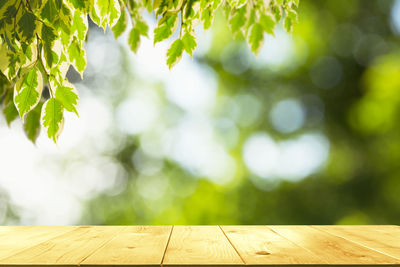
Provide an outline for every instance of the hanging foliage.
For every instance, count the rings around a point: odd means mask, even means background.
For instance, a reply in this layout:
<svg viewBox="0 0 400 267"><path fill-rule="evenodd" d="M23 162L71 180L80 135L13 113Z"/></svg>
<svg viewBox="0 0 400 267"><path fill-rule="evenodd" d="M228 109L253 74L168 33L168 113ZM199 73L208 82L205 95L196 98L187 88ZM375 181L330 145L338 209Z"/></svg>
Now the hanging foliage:
<svg viewBox="0 0 400 267"><path fill-rule="evenodd" d="M299 0L153 0L9 0L0 2L0 102L4 116L8 124L18 117L22 120L27 137L34 142L43 126L48 136L56 142L63 128L65 111L77 113L78 93L72 84L67 81L66 74L71 65L83 76L87 61L84 46L88 30L88 17L105 31L110 26L116 39L131 25L128 40L131 51L137 52L142 38L150 35L148 26L142 15L145 10L156 16L156 26L153 33L154 44L169 39L175 32L179 31L178 39L172 41L167 51L167 65L171 68L178 63L184 52L192 56L197 44L194 28L201 23L204 29L209 29L219 8L224 9L230 28L234 36L240 36L247 41L251 50L257 55L263 44L264 33L273 34L276 25L284 16L284 25L287 31L291 31L292 25L297 19L296 10ZM50 96L46 99L42 94L44 86L48 88Z"/></svg>

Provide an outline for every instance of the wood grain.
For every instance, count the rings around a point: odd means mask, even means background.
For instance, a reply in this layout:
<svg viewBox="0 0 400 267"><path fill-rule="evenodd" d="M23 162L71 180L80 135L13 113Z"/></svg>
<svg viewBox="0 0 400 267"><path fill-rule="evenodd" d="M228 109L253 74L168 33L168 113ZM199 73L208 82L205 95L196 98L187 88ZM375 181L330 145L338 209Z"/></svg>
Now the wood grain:
<svg viewBox="0 0 400 267"><path fill-rule="evenodd" d="M223 230L233 246L237 250L241 257L247 265L283 265L316 264L327 264L327 262L305 249L284 238L265 226L221 226L222 230Z"/></svg>
<svg viewBox="0 0 400 267"><path fill-rule="evenodd" d="M214 265L235 266L244 264L240 257L231 245L220 228L217 226L174 226L164 259L162 264L168 266L193 266Z"/></svg>
<svg viewBox="0 0 400 267"><path fill-rule="evenodd" d="M82 265L86 267L97 266L113 266L186 267L190 266L207 267L270 266L290 267L295 266L323 266L327 267L360 266L393 266L400 267L400 226L394 226L199 226L32 226L0 226L0 267L15 267L46 266L69 267Z"/></svg>
<svg viewBox="0 0 400 267"><path fill-rule="evenodd" d="M0 229L0 264L4 263L2 259L3 259L11 256L34 246L38 244L60 235L73 231L76 227L54 226L1 226Z"/></svg>
<svg viewBox="0 0 400 267"><path fill-rule="evenodd" d="M383 227L369 227L347 226L312 226L315 228L326 232L343 238L358 244L391 256L400 260L400 228L395 226Z"/></svg>
<svg viewBox="0 0 400 267"><path fill-rule="evenodd" d="M298 245L306 249L323 258L330 264L343 265L343 264L350 265L366 265L389 264L400 264L400 261L394 258L357 244L340 237L323 232L308 226L269 226L272 230Z"/></svg>
<svg viewBox="0 0 400 267"><path fill-rule="evenodd" d="M31 265L52 265L75 266L77 265L93 252L107 242L116 234L125 227L111 226L80 226L67 233L48 240L4 259L1 259L0 264L5 265L18 265L22 266Z"/></svg>
<svg viewBox="0 0 400 267"><path fill-rule="evenodd" d="M157 266L161 265L162 259L165 251L172 227L173 226L128 226L104 246L97 250L83 261L80 265L136 265Z"/></svg>

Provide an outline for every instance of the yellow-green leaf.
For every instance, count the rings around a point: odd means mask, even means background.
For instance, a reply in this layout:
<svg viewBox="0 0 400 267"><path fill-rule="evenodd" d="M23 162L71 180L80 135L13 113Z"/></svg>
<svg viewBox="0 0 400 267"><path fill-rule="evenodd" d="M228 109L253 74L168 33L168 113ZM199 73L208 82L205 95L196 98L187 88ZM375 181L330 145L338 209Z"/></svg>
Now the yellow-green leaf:
<svg viewBox="0 0 400 267"><path fill-rule="evenodd" d="M182 55L184 49L184 45L182 40L180 39L176 39L171 45L167 52L167 64L170 69L179 61Z"/></svg>
<svg viewBox="0 0 400 267"><path fill-rule="evenodd" d="M132 28L134 29L131 29L128 40L128 43L132 51L136 53L140 45L140 33L136 28Z"/></svg>
<svg viewBox="0 0 400 267"><path fill-rule="evenodd" d="M78 93L74 86L71 84L66 80L64 80L63 83L55 88L55 97L63 106L67 111L74 112L77 116L78 114L77 110L76 108L79 97L78 98Z"/></svg>
<svg viewBox="0 0 400 267"><path fill-rule="evenodd" d="M19 113L22 120L24 120L24 115L31 110L37 105L40 100L42 92L43 86L43 80L42 75L40 71L37 67L31 68L31 70L24 74L22 78L18 80L19 81L15 84L14 95L14 103Z"/></svg>
<svg viewBox="0 0 400 267"><path fill-rule="evenodd" d="M273 17L269 15L265 14L262 14L259 21L263 28L265 32L269 34L274 35L274 30L276 23Z"/></svg>
<svg viewBox="0 0 400 267"><path fill-rule="evenodd" d="M42 124L45 128L48 136L50 138L56 143L59 136L62 131L64 123L63 108L62 104L55 98L49 98L45 103L42 108L41 117Z"/></svg>
<svg viewBox="0 0 400 267"><path fill-rule="evenodd" d="M19 115L17 110L14 104L13 99L13 90L7 90L6 95L5 93L4 99L2 104L3 106L3 113L6 119L7 124L10 125L11 122L15 120L18 116Z"/></svg>
<svg viewBox="0 0 400 267"><path fill-rule="evenodd" d="M117 38L126 30L128 22L128 16L126 13L128 12L124 9L122 9L121 12L121 14L117 22L112 28L113 34L114 32L114 37Z"/></svg>
<svg viewBox="0 0 400 267"><path fill-rule="evenodd" d="M193 52L196 46L197 45L196 40L194 35L188 32L183 35L182 40L185 51L191 56L193 55Z"/></svg>
<svg viewBox="0 0 400 267"><path fill-rule="evenodd" d="M170 16L166 16L162 19L160 21L154 31L154 44L170 37L176 29L179 21L178 15L174 14Z"/></svg>
<svg viewBox="0 0 400 267"><path fill-rule="evenodd" d="M263 28L259 23L255 23L250 29L248 40L250 47L253 53L258 54L258 53L261 48L264 41L264 35Z"/></svg>
<svg viewBox="0 0 400 267"><path fill-rule="evenodd" d="M39 135L41 126L40 123L41 110L43 103L44 102L39 102L34 109L29 112L26 117L26 119L24 123L24 131L29 140L30 140L34 143Z"/></svg>

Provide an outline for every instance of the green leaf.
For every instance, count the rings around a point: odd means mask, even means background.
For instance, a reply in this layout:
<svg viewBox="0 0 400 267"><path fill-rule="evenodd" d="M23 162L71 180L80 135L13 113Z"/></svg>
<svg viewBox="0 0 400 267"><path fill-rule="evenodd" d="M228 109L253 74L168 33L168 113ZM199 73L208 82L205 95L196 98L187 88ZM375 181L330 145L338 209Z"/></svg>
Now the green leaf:
<svg viewBox="0 0 400 267"><path fill-rule="evenodd" d="M140 45L140 33L136 28L132 28L134 29L131 29L128 40L128 43L132 51L136 53Z"/></svg>
<svg viewBox="0 0 400 267"><path fill-rule="evenodd" d="M53 23L59 15L59 11L61 11L57 9L56 4L54 0L47 0L44 5L41 11L40 15L42 19L49 22L49 23Z"/></svg>
<svg viewBox="0 0 400 267"><path fill-rule="evenodd" d="M0 71L0 100L1 98L8 90L8 89L10 86L11 85L6 76Z"/></svg>
<svg viewBox="0 0 400 267"><path fill-rule="evenodd" d="M246 6L243 7L239 9L232 9L230 16L229 21L228 21L231 28L232 33L235 34L236 34L241 31L242 27L246 24Z"/></svg>
<svg viewBox="0 0 400 267"><path fill-rule="evenodd" d="M249 33L250 28L257 22L256 19L257 18L256 9L252 8L249 5L248 8L246 16L246 23L244 27L244 32L246 37Z"/></svg>
<svg viewBox="0 0 400 267"><path fill-rule="evenodd" d="M112 0L97 0L93 3L95 3L95 6L97 6L99 10L99 12L98 14L102 17L107 17L109 12L110 1L114 1Z"/></svg>
<svg viewBox="0 0 400 267"><path fill-rule="evenodd" d="M68 48L68 54L69 60L73 65L77 71L81 74L81 78L83 76L83 72L86 66L87 59L86 58L86 54L85 50L80 47L76 39L74 39L74 40L70 45Z"/></svg>
<svg viewBox="0 0 400 267"><path fill-rule="evenodd" d="M31 61L32 59L33 53L31 48L32 48L31 46L26 44L27 43L22 43L21 45L24 57L25 56L27 57L25 58Z"/></svg>
<svg viewBox="0 0 400 267"><path fill-rule="evenodd" d="M116 24L112 28L113 33L115 38L117 38L126 30L128 22L128 16L126 13L128 12L124 9L121 10L121 15L118 20Z"/></svg>
<svg viewBox="0 0 400 267"><path fill-rule="evenodd" d="M49 44L51 46L52 44L57 38L58 37L56 32L54 28L50 27L45 24L42 25L41 33L41 37L45 44Z"/></svg>
<svg viewBox="0 0 400 267"><path fill-rule="evenodd" d="M72 19L73 19L72 11L70 7L66 3L62 2L61 9L59 15L60 13L60 18L65 22L63 23L69 24L67 25L71 24Z"/></svg>
<svg viewBox="0 0 400 267"><path fill-rule="evenodd" d="M0 1L0 18L5 17L6 17L5 13L7 12L7 8L10 8L8 7L13 6L15 9L16 1L17 0L10 0L6 1Z"/></svg>
<svg viewBox="0 0 400 267"><path fill-rule="evenodd" d="M17 110L14 104L13 99L13 90L9 90L5 97L4 96L3 105L3 113L5 116L8 126L9 126L11 122L15 120L18 116L19 115Z"/></svg>
<svg viewBox="0 0 400 267"><path fill-rule="evenodd" d="M56 143L59 136L62 131L64 123L63 108L62 104L55 98L49 98L45 103L42 108L41 117L42 124L45 128L48 136L50 138Z"/></svg>
<svg viewBox="0 0 400 267"><path fill-rule="evenodd" d="M263 28L265 32L269 34L274 35L274 30L276 23L273 17L269 15L265 14L262 14L259 21Z"/></svg>
<svg viewBox="0 0 400 267"><path fill-rule="evenodd" d="M258 53L262 46L264 39L264 35L263 28L258 22L251 27L249 36L248 41L250 45L250 47L253 53L258 54Z"/></svg>
<svg viewBox="0 0 400 267"><path fill-rule="evenodd" d="M86 11L89 6L89 2L91 1L85 0L66 0L71 3L74 8L80 11Z"/></svg>
<svg viewBox="0 0 400 267"><path fill-rule="evenodd" d="M235 8L239 8L243 6L245 3L246 5L246 0L228 0L228 2L231 6Z"/></svg>
<svg viewBox="0 0 400 267"><path fill-rule="evenodd" d="M7 7L7 8L2 16L3 17L6 24L11 24L15 18L15 13L16 15L17 10L15 5L11 5ZM8 1L3 1L6 2Z"/></svg>
<svg viewBox="0 0 400 267"><path fill-rule="evenodd" d="M19 79L15 85L14 94L14 103L21 117L22 121L24 121L24 115L31 110L37 105L40 100L42 92L43 86L43 79L42 75L40 71L37 67L34 67L29 71L20 79Z"/></svg>
<svg viewBox="0 0 400 267"><path fill-rule="evenodd" d="M90 11L89 15L93 22L95 22L96 25L97 23L97 25L102 27L104 28L106 28L102 26L101 23L102 22L100 18L97 14L95 8L92 8Z"/></svg>
<svg viewBox="0 0 400 267"><path fill-rule="evenodd" d="M60 40L62 45L64 45L66 48L69 45L72 39L72 35L70 26L60 19L60 20L57 21L58 23Z"/></svg>
<svg viewBox="0 0 400 267"><path fill-rule="evenodd" d="M80 41L84 41L86 37L86 34L88 30L88 25L87 16L82 13L78 11L75 11L73 19L73 23L71 28L73 32L76 32L76 35Z"/></svg>
<svg viewBox="0 0 400 267"><path fill-rule="evenodd" d="M145 5L148 13L152 13L153 9L153 1L151 0L145 0Z"/></svg>
<svg viewBox="0 0 400 267"><path fill-rule="evenodd" d="M8 38L7 34L3 34L2 36L6 42L8 48L14 53L16 53L18 48L15 44L15 42L10 42L12 41Z"/></svg>
<svg viewBox="0 0 400 267"><path fill-rule="evenodd" d="M46 45L43 46L43 50L46 63L48 68L50 69L53 65L57 64L58 60L59 60L58 55L54 52L50 46L46 44Z"/></svg>
<svg viewBox="0 0 400 267"><path fill-rule="evenodd" d="M104 29L106 28L107 24L112 28L117 22L120 15L121 9L118 0L95 0L94 5L95 3L95 10L99 10L96 12L100 19L100 25Z"/></svg>
<svg viewBox="0 0 400 267"><path fill-rule="evenodd" d="M10 67L9 56L8 57L9 51L8 46L7 46L3 44L0 47L0 70L5 77L9 76L6 73L8 69Z"/></svg>
<svg viewBox="0 0 400 267"><path fill-rule="evenodd" d="M109 24L111 28L116 24L120 16L120 9L121 9L119 4L119 0L107 0L110 2L109 11Z"/></svg>
<svg viewBox="0 0 400 267"><path fill-rule="evenodd" d="M188 32L183 35L182 40L185 51L191 56L193 55L193 52L197 44L196 41L195 36Z"/></svg>
<svg viewBox="0 0 400 267"><path fill-rule="evenodd" d="M39 102L33 110L32 110L27 114L25 122L23 126L24 130L25 133L29 140L31 140L34 144L36 140L40 133L41 126L40 121L41 114L41 110L43 103L44 102Z"/></svg>
<svg viewBox="0 0 400 267"><path fill-rule="evenodd" d="M53 46L54 42L57 38L57 34L53 28L43 24L42 26L41 35L43 47L44 56L48 67L51 68L55 63L56 65L58 61L58 57L57 55L53 50Z"/></svg>
<svg viewBox="0 0 400 267"><path fill-rule="evenodd" d="M184 49L184 45L182 40L180 39L176 39L171 45L167 52L167 64L170 70L178 61L179 61L182 55Z"/></svg>
<svg viewBox="0 0 400 267"><path fill-rule="evenodd" d="M14 53L10 53L9 49L8 51L8 46L2 45L0 48L0 71L9 79L7 80L12 80L17 73L18 70L20 66L19 59L18 55Z"/></svg>
<svg viewBox="0 0 400 267"><path fill-rule="evenodd" d="M155 44L161 41L170 37L176 29L179 21L178 15L174 14L172 15L161 19L157 27L155 28L154 33L154 44Z"/></svg>
<svg viewBox="0 0 400 267"><path fill-rule="evenodd" d="M209 3L209 1L207 0L201 0L200 3L200 8L203 9L207 8L207 7Z"/></svg>
<svg viewBox="0 0 400 267"><path fill-rule="evenodd" d="M214 0L212 5L212 9L215 11L222 3L224 1L220 0ZM245 4L245 1L244 2Z"/></svg>
<svg viewBox="0 0 400 267"><path fill-rule="evenodd" d="M282 10L280 6L274 6L270 9L272 10L273 14L275 17L275 21L280 21L280 20L282 17Z"/></svg>
<svg viewBox="0 0 400 267"><path fill-rule="evenodd" d="M78 93L74 86L67 81L65 80L62 85L56 87L55 90L55 97L63 106L67 111L74 112L77 116L78 114L77 110L76 108L79 97L78 98Z"/></svg>
<svg viewBox="0 0 400 267"><path fill-rule="evenodd" d="M28 41L32 39L35 33L36 29L35 21L36 19L35 15L29 12L24 12L22 16L18 22L18 31L21 35L22 39Z"/></svg>
<svg viewBox="0 0 400 267"><path fill-rule="evenodd" d="M293 10L289 9L285 18L284 25L287 32L291 32L292 30L293 24L297 22L297 13Z"/></svg>
<svg viewBox="0 0 400 267"><path fill-rule="evenodd" d="M139 17L140 18L136 19L135 24L135 28L139 31L141 35L148 37L148 26L144 20Z"/></svg>
<svg viewBox="0 0 400 267"><path fill-rule="evenodd" d="M204 9L201 15L201 19L203 22L203 28L205 29L209 29L211 27L212 23L213 16L210 9L209 11L208 7L207 9Z"/></svg>
<svg viewBox="0 0 400 267"><path fill-rule="evenodd" d="M154 0L153 6L154 8L155 13L156 11L156 16L163 14L168 8L170 1L168 0Z"/></svg>

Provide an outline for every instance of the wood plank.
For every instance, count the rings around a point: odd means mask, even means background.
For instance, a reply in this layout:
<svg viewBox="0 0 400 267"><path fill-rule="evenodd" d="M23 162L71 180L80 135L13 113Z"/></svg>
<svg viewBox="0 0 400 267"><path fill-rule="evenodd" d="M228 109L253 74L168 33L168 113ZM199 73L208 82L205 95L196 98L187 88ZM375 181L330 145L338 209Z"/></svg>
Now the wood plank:
<svg viewBox="0 0 400 267"><path fill-rule="evenodd" d="M284 238L265 226L221 226L221 227L233 246L237 250L241 257L247 265L262 265L266 266L275 265L288 265L292 264L296 265L303 264L327 264L327 262L305 249Z"/></svg>
<svg viewBox="0 0 400 267"><path fill-rule="evenodd" d="M25 229L28 229L32 227L33 226L0 226L0 237L11 232L17 231Z"/></svg>
<svg viewBox="0 0 400 267"><path fill-rule="evenodd" d="M148 266L155 267L165 265L169 267L206 266L266 266L335 265L359 265L370 266L385 265L400 266L400 226L390 226L224 226L83 226L0 226L0 265L13 267L44 266L76 266L80 264L87 266Z"/></svg>
<svg viewBox="0 0 400 267"><path fill-rule="evenodd" d="M312 226L315 228L329 233L346 239L353 242L396 258L400 260L400 229L394 226L390 227L379 227L373 226L369 227L347 226Z"/></svg>
<svg viewBox="0 0 400 267"><path fill-rule="evenodd" d="M52 265L73 266L77 265L92 253L108 241L124 228L120 226L78 226L72 231L51 239L11 256L1 260L0 264L5 265L23 266L34 265Z"/></svg>
<svg viewBox="0 0 400 267"><path fill-rule="evenodd" d="M244 265L242 260L218 226L174 226L172 232L170 240L162 264L168 266L202 266L206 265L210 266L217 265L231 266Z"/></svg>
<svg viewBox="0 0 400 267"><path fill-rule="evenodd" d="M11 226L13 227L5 226L1 226L0 245L0 264L3 263L2 259L3 259L32 247L38 244L60 235L73 231L76 227L56 226Z"/></svg>
<svg viewBox="0 0 400 267"><path fill-rule="evenodd" d="M393 264L400 264L400 261L394 258L370 249L347 240L318 230L308 226L269 226L272 230L298 245L325 259L329 264L344 265L364 265Z"/></svg>
<svg viewBox="0 0 400 267"><path fill-rule="evenodd" d="M394 225L332 225L335 226L339 226L354 227L362 229L367 228L371 230L380 231L382 232L393 231L397 233L400 231L400 226Z"/></svg>
<svg viewBox="0 0 400 267"><path fill-rule="evenodd" d="M128 226L109 242L101 248L96 251L82 262L81 265L115 265L134 266L138 265L155 266L160 266L162 261L162 260L172 228L172 226Z"/></svg>

